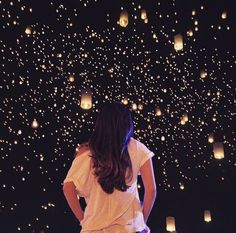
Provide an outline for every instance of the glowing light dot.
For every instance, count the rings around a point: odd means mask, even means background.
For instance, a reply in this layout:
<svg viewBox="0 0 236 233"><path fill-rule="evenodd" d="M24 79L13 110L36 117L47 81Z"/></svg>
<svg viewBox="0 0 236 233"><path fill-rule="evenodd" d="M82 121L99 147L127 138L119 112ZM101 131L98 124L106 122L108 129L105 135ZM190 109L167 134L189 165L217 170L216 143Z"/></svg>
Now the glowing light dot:
<svg viewBox="0 0 236 233"><path fill-rule="evenodd" d="M211 212L209 210L205 210L204 213L204 221L207 222L211 222L212 218L211 220Z"/></svg>
<svg viewBox="0 0 236 233"><path fill-rule="evenodd" d="M28 26L27 28L26 26L25 32L27 35L31 35L32 31L32 28Z"/></svg>
<svg viewBox="0 0 236 233"><path fill-rule="evenodd" d="M226 19L227 17L227 12L225 10L223 13L222 11L221 17L222 19Z"/></svg>
<svg viewBox="0 0 236 233"><path fill-rule="evenodd" d="M37 120L35 119L34 119L31 125L32 128L35 129L39 127L39 124Z"/></svg>

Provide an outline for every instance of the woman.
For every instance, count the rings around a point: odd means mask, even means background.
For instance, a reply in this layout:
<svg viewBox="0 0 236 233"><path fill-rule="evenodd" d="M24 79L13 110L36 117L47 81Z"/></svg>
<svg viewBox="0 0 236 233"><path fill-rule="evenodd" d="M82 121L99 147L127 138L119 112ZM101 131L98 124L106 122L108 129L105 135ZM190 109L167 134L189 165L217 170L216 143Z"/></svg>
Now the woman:
<svg viewBox="0 0 236 233"><path fill-rule="evenodd" d="M97 118L94 131L87 144L80 146L77 150L76 156L72 164L64 181L63 191L67 201L76 218L78 219L82 228L81 233L116 233L151 232L146 224L156 197L156 188L154 172L151 158L154 154L143 144L133 138L133 122L129 109L120 103L112 103L106 105L100 112ZM140 172L145 190L143 204L141 205L137 188L137 177ZM84 197L87 205L84 211L82 209L78 200L79 197Z"/></svg>

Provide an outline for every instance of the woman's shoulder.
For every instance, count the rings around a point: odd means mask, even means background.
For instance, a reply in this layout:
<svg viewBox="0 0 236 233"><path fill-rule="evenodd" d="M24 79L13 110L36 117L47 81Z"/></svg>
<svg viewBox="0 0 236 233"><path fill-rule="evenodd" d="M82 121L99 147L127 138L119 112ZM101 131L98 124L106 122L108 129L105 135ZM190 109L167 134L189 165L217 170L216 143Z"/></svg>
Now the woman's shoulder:
<svg viewBox="0 0 236 233"><path fill-rule="evenodd" d="M83 155L85 155L90 154L90 150L88 145L89 144L85 143L80 145L76 148L75 157L75 158L80 157Z"/></svg>

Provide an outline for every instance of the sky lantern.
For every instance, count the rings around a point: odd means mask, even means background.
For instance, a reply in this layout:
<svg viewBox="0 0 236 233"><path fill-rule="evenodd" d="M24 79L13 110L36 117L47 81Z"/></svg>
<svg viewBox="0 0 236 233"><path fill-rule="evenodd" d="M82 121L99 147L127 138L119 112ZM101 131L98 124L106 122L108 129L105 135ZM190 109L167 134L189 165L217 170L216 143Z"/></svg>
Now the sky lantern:
<svg viewBox="0 0 236 233"><path fill-rule="evenodd" d="M179 51L183 49L183 36L180 34L178 34L174 36L174 49L177 51Z"/></svg>
<svg viewBox="0 0 236 233"><path fill-rule="evenodd" d="M182 117L182 118L186 123L188 120L188 114L186 113L184 113Z"/></svg>
<svg viewBox="0 0 236 233"><path fill-rule="evenodd" d="M224 147L222 142L215 142L213 145L214 158L217 159L223 159L224 157Z"/></svg>
<svg viewBox="0 0 236 233"><path fill-rule="evenodd" d="M214 141L214 137L213 133L210 133L208 136L208 141L209 143L213 143Z"/></svg>
<svg viewBox="0 0 236 233"><path fill-rule="evenodd" d="M207 75L207 72L205 70L201 70L200 73L200 78L204 79Z"/></svg>
<svg viewBox="0 0 236 233"><path fill-rule="evenodd" d="M162 113L159 107L156 107L155 112L155 113L157 116L161 116L162 114Z"/></svg>
<svg viewBox="0 0 236 233"><path fill-rule="evenodd" d="M88 89L86 89L82 91L81 94L81 108L87 110L92 108L92 94L90 90Z"/></svg>
<svg viewBox="0 0 236 233"><path fill-rule="evenodd" d="M69 81L72 82L74 82L75 78L73 75L70 75L69 77Z"/></svg>
<svg viewBox="0 0 236 233"><path fill-rule="evenodd" d="M37 120L35 119L34 119L31 124L31 126L34 130L35 129L39 127L39 124Z"/></svg>
<svg viewBox="0 0 236 233"><path fill-rule="evenodd" d="M166 230L170 232L175 232L176 231L175 222L175 218L170 216L166 218Z"/></svg>
<svg viewBox="0 0 236 233"><path fill-rule="evenodd" d="M146 18L147 20L147 13L145 9L142 9L141 12L141 19L145 20Z"/></svg>
<svg viewBox="0 0 236 233"><path fill-rule="evenodd" d="M143 104L141 103L138 104L138 109L141 110L143 110Z"/></svg>
<svg viewBox="0 0 236 233"><path fill-rule="evenodd" d="M31 35L32 31L32 28L29 26L28 25L25 29L25 33L28 35Z"/></svg>
<svg viewBox="0 0 236 233"><path fill-rule="evenodd" d="M226 19L227 17L227 12L225 11L223 11L221 15L222 20L223 19Z"/></svg>
<svg viewBox="0 0 236 233"><path fill-rule="evenodd" d="M125 97L122 99L122 103L125 105L129 104L128 103L128 99L129 98Z"/></svg>
<svg viewBox="0 0 236 233"><path fill-rule="evenodd" d="M133 103L132 106L132 110L137 110L138 107L136 103Z"/></svg>
<svg viewBox="0 0 236 233"><path fill-rule="evenodd" d="M205 210L204 213L204 221L207 222L211 222L212 218L211 220L211 212L209 210Z"/></svg>
<svg viewBox="0 0 236 233"><path fill-rule="evenodd" d="M119 25L122 27L127 27L128 23L129 23L129 19L128 12L125 10L123 10L120 15L119 21Z"/></svg>

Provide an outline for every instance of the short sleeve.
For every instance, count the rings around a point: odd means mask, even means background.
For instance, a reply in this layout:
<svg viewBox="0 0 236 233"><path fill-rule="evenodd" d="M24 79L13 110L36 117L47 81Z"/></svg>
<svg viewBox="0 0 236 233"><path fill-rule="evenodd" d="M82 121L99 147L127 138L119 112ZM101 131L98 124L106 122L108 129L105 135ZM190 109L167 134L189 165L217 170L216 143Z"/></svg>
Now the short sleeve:
<svg viewBox="0 0 236 233"><path fill-rule="evenodd" d="M63 183L69 182L73 182L76 187L77 191L78 192L80 196L86 196L91 186L91 159L87 154L83 154L78 156L74 159L70 168L67 174L65 179L64 179Z"/></svg>
<svg viewBox="0 0 236 233"><path fill-rule="evenodd" d="M140 167L139 165L140 169L142 166L146 161L154 156L154 153L147 148L143 143L139 142L138 145L138 152L140 160Z"/></svg>
<svg viewBox="0 0 236 233"><path fill-rule="evenodd" d="M80 165L78 157L76 157L73 161L71 166L69 170L65 179L64 179L63 183L70 182L74 182L77 178L77 174L80 168Z"/></svg>

